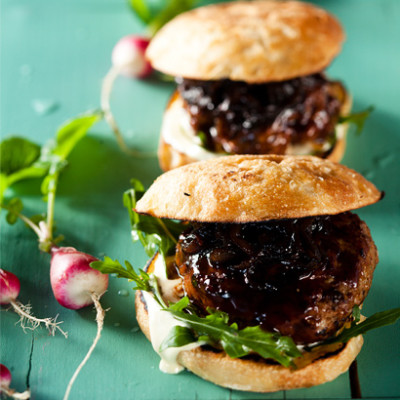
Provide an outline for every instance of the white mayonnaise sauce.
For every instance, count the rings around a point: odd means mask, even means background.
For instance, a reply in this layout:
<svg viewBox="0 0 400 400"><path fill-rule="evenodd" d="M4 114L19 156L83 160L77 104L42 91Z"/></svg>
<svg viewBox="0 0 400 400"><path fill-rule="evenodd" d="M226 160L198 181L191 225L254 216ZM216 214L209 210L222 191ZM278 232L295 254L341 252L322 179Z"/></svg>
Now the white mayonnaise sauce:
<svg viewBox="0 0 400 400"><path fill-rule="evenodd" d="M147 306L149 321L149 327L151 342L154 349L160 356L161 360L159 366L160 370L166 373L175 374L180 372L185 368L177 362L178 355L181 351L190 350L200 346L203 343L192 343L181 347L169 348L161 352L159 350L162 343L170 331L175 326L187 326L186 324L177 320L167 311L164 312L151 293L142 291ZM166 274L165 265L161 256L158 253L154 261L154 274L158 279L159 286L165 298L176 298L176 292L175 287L181 283L181 279L172 280L168 280Z"/></svg>
<svg viewBox="0 0 400 400"><path fill-rule="evenodd" d="M222 156L227 154L220 154L211 152L202 147L200 138L196 136L194 131L190 124L190 116L184 108L182 99L178 96L167 109L164 114L161 130L161 134L165 142L169 144L178 151L198 160L204 160L214 158L220 155Z"/></svg>

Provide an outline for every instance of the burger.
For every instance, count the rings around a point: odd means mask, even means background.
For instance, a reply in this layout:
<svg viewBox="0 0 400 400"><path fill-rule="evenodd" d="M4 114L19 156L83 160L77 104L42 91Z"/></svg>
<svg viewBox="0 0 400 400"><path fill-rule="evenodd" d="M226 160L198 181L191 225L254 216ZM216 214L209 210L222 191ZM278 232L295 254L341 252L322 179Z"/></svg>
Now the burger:
<svg viewBox="0 0 400 400"><path fill-rule="evenodd" d="M177 372L185 368L205 379L225 387L247 391L268 392L313 386L332 380L347 370L361 349L363 341L358 323L360 319L359 311L370 288L378 254L367 225L351 211L377 202L382 196L374 185L352 170L342 165L313 156L237 155L216 158L186 165L161 175L134 206L137 217L133 218L135 230L139 225L149 234L148 244L159 243L158 252L153 256L144 272L138 282L142 284L136 294L136 312L140 327L162 359L160 366L165 372ZM159 244L163 231L167 241ZM160 229L150 226L153 219Z"/></svg>
<svg viewBox="0 0 400 400"><path fill-rule="evenodd" d="M340 51L344 38L344 33L338 21L326 11L305 2L264 0L258 1L240 1L216 4L195 9L180 15L163 27L152 40L145 55L155 69L176 77L177 87L169 102L163 118L158 155L162 169L167 170L195 161L231 154L313 155L339 162L344 153L346 124L341 123L352 107L350 97L342 83L330 80L323 71Z"/></svg>

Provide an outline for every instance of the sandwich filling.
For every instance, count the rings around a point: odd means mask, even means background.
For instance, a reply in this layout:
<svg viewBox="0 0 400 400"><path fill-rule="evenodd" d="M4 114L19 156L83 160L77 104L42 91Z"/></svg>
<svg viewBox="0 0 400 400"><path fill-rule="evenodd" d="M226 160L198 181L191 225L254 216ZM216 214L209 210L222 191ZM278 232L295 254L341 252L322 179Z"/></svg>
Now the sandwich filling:
<svg viewBox="0 0 400 400"><path fill-rule="evenodd" d="M322 74L314 74L285 81L260 84L249 84L245 82L228 80L210 81L179 79L177 90L190 117L190 124L205 149L214 153L245 154L292 154L296 148L305 149L305 153L326 157L332 149L336 140L335 128L339 120L340 112L346 100L346 91L341 83L327 80Z"/></svg>
<svg viewBox="0 0 400 400"><path fill-rule="evenodd" d="M354 214L347 212L342 214L240 224L207 223L195 224L181 234L176 251L176 267L183 281L184 291L200 314L207 315L207 307L228 313L231 322L235 322L242 328L249 326L259 326L266 331L279 333L292 338L296 344L304 345L322 341L333 336L351 319L353 307L361 305L370 288L374 269L379 259L367 225Z"/></svg>

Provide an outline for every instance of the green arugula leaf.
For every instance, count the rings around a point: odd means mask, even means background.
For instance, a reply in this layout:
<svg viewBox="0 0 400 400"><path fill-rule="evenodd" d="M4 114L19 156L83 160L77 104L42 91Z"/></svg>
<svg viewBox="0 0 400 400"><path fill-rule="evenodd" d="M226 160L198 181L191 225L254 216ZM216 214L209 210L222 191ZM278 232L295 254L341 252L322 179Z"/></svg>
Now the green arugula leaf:
<svg viewBox="0 0 400 400"><path fill-rule="evenodd" d="M206 132L200 131L199 130L196 134L196 136L200 139L201 145L201 147L206 148L207 144L207 137L205 133Z"/></svg>
<svg viewBox="0 0 400 400"><path fill-rule="evenodd" d="M366 120L370 115L374 109L374 108L375 107L371 106L366 109L360 112L350 114L339 118L339 123L352 123L356 125L356 133L359 135L362 131Z"/></svg>
<svg viewBox="0 0 400 400"><path fill-rule="evenodd" d="M163 220L153 217L139 214L134 211L137 202L143 195L145 191L143 185L140 181L133 179L131 182L132 188L124 193L123 200L123 204L128 210L132 227L131 232L134 243L139 240L142 244L149 257L153 256L158 250L164 258L174 253L176 245L179 235L185 227L183 223L170 220Z"/></svg>
<svg viewBox="0 0 400 400"><path fill-rule="evenodd" d="M127 260L125 268L117 261L105 257L104 261L91 262L92 267L104 273L115 273L120 277L124 277L134 281L137 285L134 289L142 290L152 293L163 310L172 314L175 319L184 323L185 327L175 327L170 331L160 347L160 352L170 347L181 347L187 344L197 342L206 343L216 348L222 348L230 357L235 358L243 357L255 352L265 359L272 359L287 367L294 366L293 360L301 356L301 352L290 337L282 336L280 334L267 332L256 326L239 329L236 323L229 324L229 317L227 313L207 308L208 315L201 317L196 314L195 310L190 304L189 298L185 296L176 303L166 305L161 296L156 277L152 274L148 274L141 269L138 275ZM350 328L343 330L341 334L315 346L325 345L335 343L345 343L353 337L366 333L370 330L394 323L400 318L400 308L377 313L358 324L360 312L359 307L355 306L353 310L354 320Z"/></svg>
<svg viewBox="0 0 400 400"><path fill-rule="evenodd" d="M357 323L360 321L361 315L360 307L356 305L355 305L352 312L353 320L356 324Z"/></svg>
<svg viewBox="0 0 400 400"><path fill-rule="evenodd" d="M125 278L136 283L137 286L132 289L137 290L141 290L148 291L152 292L152 287L150 284L150 277L144 270L140 270L139 274L136 273L131 264L127 261L125 261L125 267L117 260L113 260L109 257L106 256L103 261L95 261L90 264L92 268L101 272L104 274L116 274L120 278Z"/></svg>
<svg viewBox="0 0 400 400"><path fill-rule="evenodd" d="M291 338L287 337L283 337L276 333L265 332L259 326L249 327L239 330L237 324L228 324L229 317L226 313L219 311L208 310L209 314L205 317L200 317L194 314L187 313L182 310L176 310L171 306L165 309L170 312L176 319L188 325L200 340L215 346L220 345L223 349L230 357L235 358L242 357L254 352L265 358L272 359L287 367L291 366L293 358L302 355ZM178 344L182 339L173 340L173 332L170 332L167 343L163 342L162 347L167 348L169 343Z"/></svg>
<svg viewBox="0 0 400 400"><path fill-rule="evenodd" d="M174 327L160 346L163 351L169 347L180 347L192 342L199 341L212 345L218 348L222 347L229 356L233 358L242 357L254 352L265 358L273 359L287 367L293 365L292 359L301 355L291 338L282 336L276 333L269 333L264 331L258 326L239 330L236 323L229 324L229 316L224 312L208 309L208 315L204 317L197 316L190 304L189 298L185 296L177 302L167 306L162 298L156 277L152 274L148 274L141 269L138 275L127 260L124 267L119 261L106 257L101 261L91 262L91 267L103 273L114 273L119 277L126 278L136 283L135 290L142 290L152 293L163 310L172 314L176 320L186 323L187 327Z"/></svg>
<svg viewBox="0 0 400 400"><path fill-rule="evenodd" d="M189 298L187 296L183 296L177 303L170 304L169 308L168 309L169 311L173 311L180 312L184 311L184 309L188 308L190 304Z"/></svg>
<svg viewBox="0 0 400 400"><path fill-rule="evenodd" d="M181 326L174 326L170 331L167 336L162 343L159 350L161 352L168 348L177 347L181 347L191 343L197 342L198 340L193 334L190 328L185 327Z"/></svg>
<svg viewBox="0 0 400 400"><path fill-rule="evenodd" d="M344 330L337 336L327 340L322 344L341 343L346 343L352 338L361 334L363 334L373 329L379 328L385 326L395 323L400 317L400 308L396 308L389 310L385 311L376 313L359 323L353 321L350 327Z"/></svg>

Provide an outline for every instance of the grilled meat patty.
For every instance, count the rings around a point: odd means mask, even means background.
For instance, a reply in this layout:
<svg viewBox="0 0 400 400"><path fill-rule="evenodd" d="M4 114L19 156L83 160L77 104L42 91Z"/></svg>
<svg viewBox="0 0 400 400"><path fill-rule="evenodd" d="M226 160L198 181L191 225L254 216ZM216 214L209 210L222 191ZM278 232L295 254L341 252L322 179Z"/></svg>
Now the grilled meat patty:
<svg viewBox="0 0 400 400"><path fill-rule="evenodd" d="M185 106L191 117L191 123L196 133L203 136L204 146L211 151L238 154L285 154L290 145L299 145L308 143L316 155L328 156L330 149L326 150L326 143L333 145L335 141L335 126L338 121L341 107L345 101L346 93L341 83L327 80L322 74L314 74L281 82L273 82L261 84L249 84L245 82L228 80L208 81L178 79L178 91L185 102Z"/></svg>
<svg viewBox="0 0 400 400"><path fill-rule="evenodd" d="M307 344L324 340L335 334L350 319L354 305L361 305L370 288L373 272L378 260L377 251L367 226L357 215L348 212L337 215L321 216L241 224L208 223L194 224L180 235L176 253L176 264L179 275L183 278L183 287L190 300L205 315L207 307L228 312L231 322L237 322L240 327L260 325L265 330L292 337L297 344Z"/></svg>

